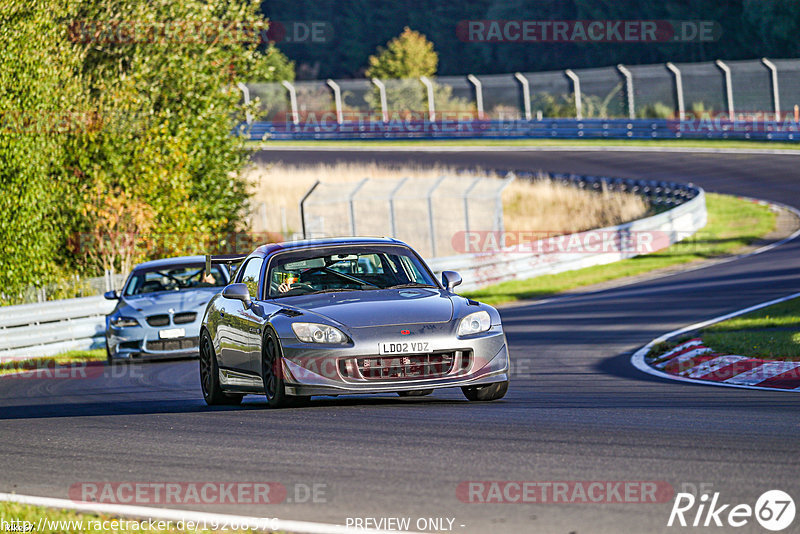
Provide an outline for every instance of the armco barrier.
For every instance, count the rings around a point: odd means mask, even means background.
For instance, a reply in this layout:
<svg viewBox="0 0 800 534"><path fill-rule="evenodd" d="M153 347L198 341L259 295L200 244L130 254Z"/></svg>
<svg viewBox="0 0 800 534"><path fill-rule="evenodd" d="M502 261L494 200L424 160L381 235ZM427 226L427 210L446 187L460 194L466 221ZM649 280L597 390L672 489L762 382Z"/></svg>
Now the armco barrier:
<svg viewBox="0 0 800 534"><path fill-rule="evenodd" d="M79 298L53 301L36 304L0 307L0 361L11 360L50 355L70 350L100 348L104 347L105 315L113 310L115 303L100 297Z"/></svg>
<svg viewBox="0 0 800 534"><path fill-rule="evenodd" d="M111 312L116 304L101 297L87 297L34 304L0 307L0 361L50 355L73 349L99 348L104 346L105 315ZM593 234L618 236L617 242L624 242L627 236L648 232L661 237L653 242L659 249L688 237L706 224L705 196L702 189L690 185L666 182L572 175L554 174L549 178L585 189L627 191L643 195L660 212L652 216L617 226L589 231L564 237L566 243L571 238L583 242L590 241ZM455 270L461 272L464 282L458 289L471 290L502 281L527 278L609 263L638 255L643 251L636 249L594 253L556 249L540 253L527 253L511 248L492 253L474 253L433 259L428 262L437 274L444 270ZM533 174L511 170L521 179L534 178ZM502 174L510 171L496 171Z"/></svg>
<svg viewBox="0 0 800 534"><path fill-rule="evenodd" d="M713 119L688 120L644 119L582 119L500 120L476 120L396 121L365 120L339 123L335 122L254 122L250 125L243 123L238 128L239 132L254 141L368 140L407 139L614 139L712 139L725 140L800 141L800 123L788 116L782 121L761 120L757 121Z"/></svg>
<svg viewBox="0 0 800 534"><path fill-rule="evenodd" d="M592 230L559 238L547 238L483 253L472 253L433 259L428 263L437 274L444 270L458 270L464 281L460 290L474 290L496 283L517 279L525 279L546 274L552 274L599 265L603 265L661 249L689 237L705 226L707 219L704 191L698 187L683 184L614 178L567 175L552 175L552 179L559 181L570 181L583 188L635 191L648 197L653 205L669 208L652 216L616 226ZM608 239L609 235L617 246L610 251L594 251L584 245ZM628 240L639 236L648 236L646 248L625 246Z"/></svg>

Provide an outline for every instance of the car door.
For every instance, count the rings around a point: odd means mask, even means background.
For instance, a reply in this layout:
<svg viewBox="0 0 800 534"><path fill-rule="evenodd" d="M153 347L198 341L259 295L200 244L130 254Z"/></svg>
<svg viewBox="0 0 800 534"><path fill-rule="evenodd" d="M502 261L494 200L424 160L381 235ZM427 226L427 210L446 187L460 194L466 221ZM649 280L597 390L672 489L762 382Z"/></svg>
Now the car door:
<svg viewBox="0 0 800 534"><path fill-rule="evenodd" d="M221 337L222 341L220 365L225 368L254 372L251 357L255 345L260 346L260 330L254 309L255 303L248 307L242 302L238 300L221 298L221 310L224 314L220 327L225 330ZM263 258L257 257L252 257L242 266L237 274L236 282L243 283L248 287L253 304L259 297L259 284L263 262Z"/></svg>

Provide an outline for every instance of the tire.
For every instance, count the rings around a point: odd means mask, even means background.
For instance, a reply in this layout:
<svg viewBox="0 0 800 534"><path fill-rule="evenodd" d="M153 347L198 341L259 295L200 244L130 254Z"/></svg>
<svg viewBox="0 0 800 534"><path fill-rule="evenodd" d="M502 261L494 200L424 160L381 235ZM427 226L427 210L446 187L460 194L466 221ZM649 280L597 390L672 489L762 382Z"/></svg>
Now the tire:
<svg viewBox="0 0 800 534"><path fill-rule="evenodd" d="M108 336L106 336L105 339L105 348L107 357L107 361L108 365L114 365L115 362L110 350Z"/></svg>
<svg viewBox="0 0 800 534"><path fill-rule="evenodd" d="M462 387L462 392L469 401L491 401L500 399L504 397L508 389L509 381L505 381L481 386L476 386Z"/></svg>
<svg viewBox="0 0 800 534"><path fill-rule="evenodd" d="M426 389L424 390L398 391L398 395L401 397L413 397L426 396L432 394L434 390L432 389Z"/></svg>
<svg viewBox="0 0 800 534"><path fill-rule="evenodd" d="M271 328L267 327L262 346L262 378L266 399L270 408L283 408L293 406L301 406L307 404L311 397L306 396L291 396L286 393L282 362L282 349L277 336Z"/></svg>
<svg viewBox="0 0 800 534"><path fill-rule="evenodd" d="M219 382L219 369L210 334L205 329L201 332L200 341L199 366L201 387L205 402L209 405L237 405L241 403L243 395L229 395L224 393Z"/></svg>

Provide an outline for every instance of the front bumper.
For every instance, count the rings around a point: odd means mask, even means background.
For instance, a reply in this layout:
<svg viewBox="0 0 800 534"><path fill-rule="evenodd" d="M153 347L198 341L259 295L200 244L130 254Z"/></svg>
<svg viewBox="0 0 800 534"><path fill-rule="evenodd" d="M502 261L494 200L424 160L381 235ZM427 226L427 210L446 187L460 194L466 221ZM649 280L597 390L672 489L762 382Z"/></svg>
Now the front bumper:
<svg viewBox="0 0 800 534"><path fill-rule="evenodd" d="M128 360L189 357L196 357L199 353L199 341L200 319L192 323L163 327L168 328L180 327L185 329L185 336L174 339L159 339L159 331L164 328L156 328L148 326L139 326L118 328L109 325L106 331L106 340L111 358L116 359Z"/></svg>
<svg viewBox="0 0 800 534"><path fill-rule="evenodd" d="M422 338L429 343L429 355L439 361L453 362L445 365L437 364L431 368L434 372L424 372L413 362L424 355L401 355L381 356L377 354L378 339L384 342L396 342L397 328L371 332L368 339L361 339L351 346L310 349L308 344L298 344L296 340L282 340L284 356L283 360L286 392L291 395L329 395L371 393L387 393L405 391L474 386L509 380L509 357L506 340L501 327L497 326L483 334L460 340L448 332L434 337L424 328L415 333L415 338L405 337L398 341ZM389 366L396 365L398 370L388 376L365 376L363 365L365 360L384 360L383 364ZM414 369L413 376L408 376L408 369Z"/></svg>

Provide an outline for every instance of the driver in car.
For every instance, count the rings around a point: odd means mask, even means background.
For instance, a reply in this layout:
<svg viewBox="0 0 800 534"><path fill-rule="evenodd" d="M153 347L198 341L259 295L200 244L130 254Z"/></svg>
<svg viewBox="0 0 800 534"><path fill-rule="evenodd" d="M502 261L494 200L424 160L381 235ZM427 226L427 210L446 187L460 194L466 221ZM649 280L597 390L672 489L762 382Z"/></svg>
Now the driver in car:
<svg viewBox="0 0 800 534"><path fill-rule="evenodd" d="M282 293L286 293L292 289L291 286L299 281L299 277L293 273L283 273L284 280L278 287L278 291Z"/></svg>

